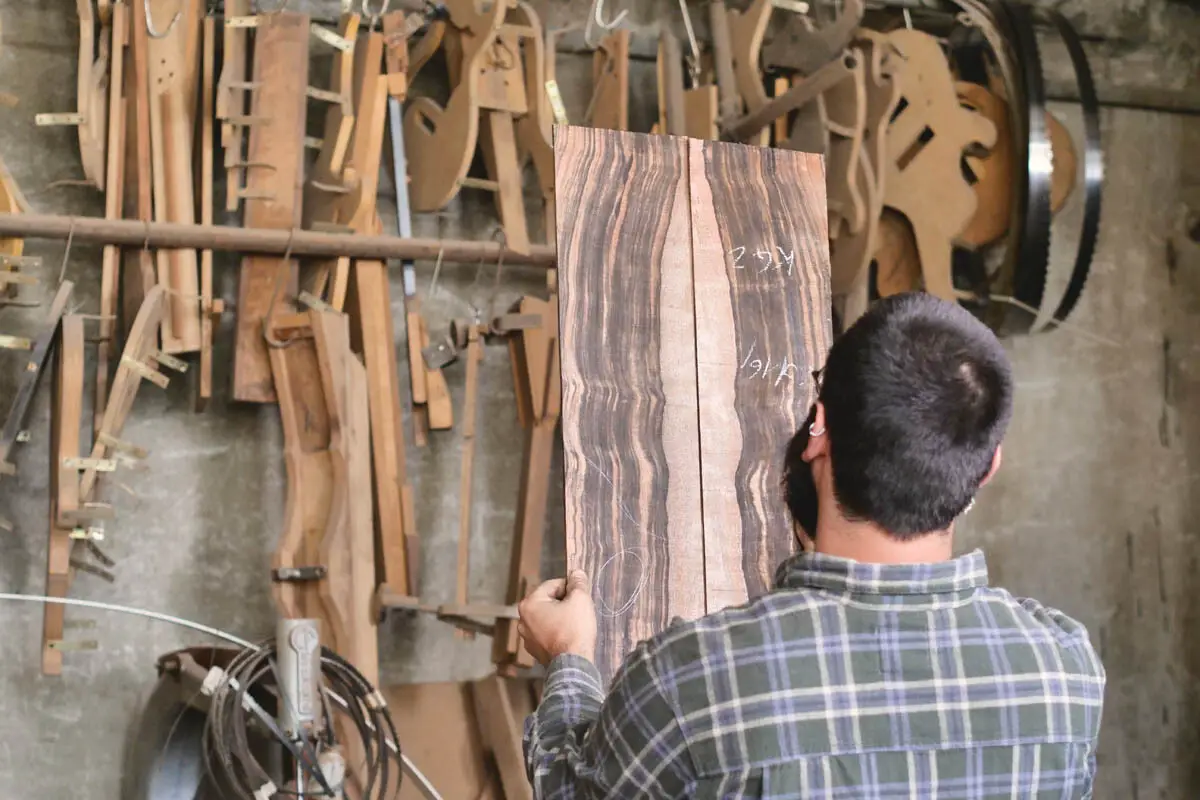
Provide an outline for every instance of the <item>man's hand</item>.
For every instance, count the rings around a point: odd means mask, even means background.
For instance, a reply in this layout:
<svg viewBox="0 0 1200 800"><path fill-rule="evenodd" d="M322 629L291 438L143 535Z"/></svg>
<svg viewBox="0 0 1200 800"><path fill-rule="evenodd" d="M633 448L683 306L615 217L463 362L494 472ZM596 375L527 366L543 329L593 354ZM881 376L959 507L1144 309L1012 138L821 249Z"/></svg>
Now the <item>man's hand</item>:
<svg viewBox="0 0 1200 800"><path fill-rule="evenodd" d="M528 651L540 663L547 666L557 655L572 654L593 660L597 633L597 623L587 575L581 570L574 570L567 579L548 580L537 588L518 605L520 620L517 629Z"/></svg>

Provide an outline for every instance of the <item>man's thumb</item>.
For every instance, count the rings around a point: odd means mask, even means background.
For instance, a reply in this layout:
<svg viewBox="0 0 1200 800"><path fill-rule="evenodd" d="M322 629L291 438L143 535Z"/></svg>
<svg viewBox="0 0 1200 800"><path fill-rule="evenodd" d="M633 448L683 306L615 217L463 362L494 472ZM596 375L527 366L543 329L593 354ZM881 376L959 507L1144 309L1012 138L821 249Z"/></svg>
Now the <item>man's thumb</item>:
<svg viewBox="0 0 1200 800"><path fill-rule="evenodd" d="M568 593L579 591L585 594L590 594L590 581L586 573L583 570L577 569L570 572L568 579Z"/></svg>

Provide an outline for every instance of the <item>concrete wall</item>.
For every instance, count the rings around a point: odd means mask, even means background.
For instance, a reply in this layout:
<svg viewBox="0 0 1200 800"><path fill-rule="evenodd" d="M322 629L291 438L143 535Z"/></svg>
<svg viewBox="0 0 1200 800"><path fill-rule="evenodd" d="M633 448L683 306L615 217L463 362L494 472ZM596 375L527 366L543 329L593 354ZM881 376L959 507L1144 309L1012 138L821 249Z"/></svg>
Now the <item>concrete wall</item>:
<svg viewBox="0 0 1200 800"><path fill-rule="evenodd" d="M1092 279L1071 328L1008 342L1018 375L1017 411L1002 472L963 527L961 546L986 548L996 582L1063 608L1086 622L1105 658L1111 681L1101 753L1101 798L1191 798L1200 793L1200 774L1193 774L1200 701L1193 686L1200 663L1195 541L1200 509L1189 497L1200 468L1200 360L1200 247L1186 235L1200 211L1200 119L1115 110L1103 116L1108 165L1103 232ZM120 472L104 491L119 513L104 547L118 561L114 585L80 574L72 595L151 608L205 622L253 639L269 635L274 620L267 573L282 514L284 480L277 410L217 402L203 416L191 413L189 378L177 378L166 392L144 386L124 436L153 451L143 470ZM64 676L50 680L39 675L40 608L0 603L0 786L21 787L20 796L106 800L121 796L124 753L154 679L155 656L198 638L174 627L122 616L71 610L67 620L95 627L68 630L68 638L99 640L97 652L67 655ZM74 108L75 21L69 0L0 6L0 89L18 96L19 105L0 114L0 153L38 212L101 214L103 205L94 190L49 184L81 176L73 130L34 128L33 114ZM482 369L480 431L473 505L471 597L498 602L504 590L520 456L507 351L489 346ZM43 588L47 525L47 392L40 393L29 424L34 440L17 454L18 477L0 481L0 511L16 523L15 533L0 533L0 590L37 594ZM422 595L433 602L452 598L457 529L460 439L452 433L432 436L429 448L408 450L423 541ZM488 672L488 641L460 642L439 622L395 618L380 628L383 675L387 681L466 679ZM539 274L506 268L500 295L492 299L493 267L447 266L426 304L435 331L474 304L500 307L540 286ZM417 222L417 234L487 238L494 227L492 208L475 194ZM99 250L76 246L67 263L81 313L97 311ZM590 86L590 58L563 56L558 73L573 118L580 118ZM648 129L654 90L653 65L634 64L635 128ZM0 333L33 332L41 310L0 307ZM41 278L52 285L63 257L62 243L29 241L27 252L45 258ZM0 399L9 397L23 363L18 354L0 352ZM226 391L231 329L226 323L219 334L217 390ZM236 299L236 271L224 260L218 262L218 287L228 301ZM462 397L462 366L446 371L457 409ZM432 264L418 265L422 292L430 288ZM561 551L549 547L547 570L561 568ZM555 3L555 25L569 20L567 4ZM1072 235L1066 224L1056 227L1058 246ZM1077 129L1076 108L1058 109ZM1078 215L1078 197L1062 219ZM531 192L530 219L540 218Z"/></svg>

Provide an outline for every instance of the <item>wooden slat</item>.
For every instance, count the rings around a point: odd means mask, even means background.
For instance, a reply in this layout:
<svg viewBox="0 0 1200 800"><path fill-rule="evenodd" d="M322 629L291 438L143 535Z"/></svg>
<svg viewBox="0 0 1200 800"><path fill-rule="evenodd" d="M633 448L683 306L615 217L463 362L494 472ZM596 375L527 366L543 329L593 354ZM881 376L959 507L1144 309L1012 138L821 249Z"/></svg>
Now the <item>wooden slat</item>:
<svg viewBox="0 0 1200 800"><path fill-rule="evenodd" d="M596 663L607 680L625 655L639 641L663 629L672 617L695 618L705 613L694 320L691 268L692 246L686 143L679 139L560 126L555 137L562 377L562 410L565 459L567 566L583 568L592 578L600 626Z"/></svg>
<svg viewBox="0 0 1200 800"><path fill-rule="evenodd" d="M561 377L558 358L558 296L553 296L549 302L528 296L521 301L520 312L539 314L542 320L540 327L523 331L511 342L519 415L525 436L522 467L510 567L507 601L516 604L541 580L541 560L551 465L561 405ZM527 651L519 645L516 626L511 620L498 619L494 638L493 659L498 664L512 663L518 666L531 666L533 662Z"/></svg>
<svg viewBox="0 0 1200 800"><path fill-rule="evenodd" d="M659 94L661 131L665 134L687 136L687 126L684 99L684 84L682 54L679 41L669 30L660 31L659 59Z"/></svg>
<svg viewBox="0 0 1200 800"><path fill-rule="evenodd" d="M459 604L464 605L468 602L469 556L470 550L471 514L477 409L480 363L482 356L482 346L479 327L473 324L468 331L462 434L462 452L459 499L459 531L457 561L456 598Z"/></svg>
<svg viewBox="0 0 1200 800"><path fill-rule="evenodd" d="M127 71L126 104L127 124L133 135L127 137L126 163L127 197L126 217L149 223L153 218L150 118L149 108L148 45L144 4L134 3L131 8L130 67ZM123 268L122 284L123 292L122 304L125 330L132 325L144 298L157 281L153 256L147 248L126 251Z"/></svg>
<svg viewBox="0 0 1200 800"><path fill-rule="evenodd" d="M166 290L160 286L155 286L148 292L128 334L123 352L115 374L101 426L90 454L92 458L106 458L110 450L102 437L106 435L118 440L143 378L129 366L127 361L146 363L150 355L157 347L157 335L167 308ZM93 468L83 473L80 484L80 499L85 502L91 499L96 485L97 473Z"/></svg>
<svg viewBox="0 0 1200 800"><path fill-rule="evenodd" d="M57 359L51 420L49 515L49 537L45 594L52 597L66 597L70 581L71 525L59 522L61 514L78 509L80 484L78 470L63 467L63 459L81 454L80 429L82 421L84 381L84 321L80 316L69 315L63 318ZM63 638L65 605L47 603L44 607L42 643L42 672L46 675L60 675L62 670L62 651L50 647L48 643Z"/></svg>
<svg viewBox="0 0 1200 800"><path fill-rule="evenodd" d="M770 149L692 141L690 147L692 230L695 279L697 378L700 391L699 421L703 495L706 604L710 613L768 591L775 569L793 550L794 538L781 490L782 448L805 418L814 398L812 372L822 364L829 343L827 278L829 265L823 170L821 156Z"/></svg>
<svg viewBox="0 0 1200 800"><path fill-rule="evenodd" d="M304 137L308 73L309 17L303 14L285 12L263 16L256 37L253 80L260 85L253 95L252 114L265 120L249 130L248 162L265 165L248 169L247 191L270 199L247 198L245 205L245 226L289 230L299 226L301 185L303 180ZM240 279L233 377L233 399L250 402L275 402L276 394L272 381L270 361L262 327L274 299L276 312L286 307L286 298L296 294L297 262L268 256L250 256L243 259Z"/></svg>
<svg viewBox="0 0 1200 800"><path fill-rule="evenodd" d="M221 142L224 149L224 165L227 180L226 211L235 212L240 204L239 193L244 184L244 172L238 164L243 158L244 127L230 122L230 117L243 115L246 107L246 92L231 85L245 82L247 63L247 31L242 28L224 26L224 37L221 75L216 100L216 115L222 119ZM224 0L225 18L248 15L250 6L249 0Z"/></svg>
<svg viewBox="0 0 1200 800"><path fill-rule="evenodd" d="M72 294L73 283L65 280L59 287L31 350L20 373L20 379L0 436L0 476L11 469L10 456L21 431L53 345L59 325Z"/></svg>
<svg viewBox="0 0 1200 800"><path fill-rule="evenodd" d="M716 85L707 85L684 91L684 107L687 135L692 138L707 140L715 140L719 138L717 121L718 117L718 91Z"/></svg>
<svg viewBox="0 0 1200 800"><path fill-rule="evenodd" d="M215 21L214 16L205 16L203 30L201 126L200 214L201 224L213 224L214 196L213 167L214 129L214 119ZM207 248L200 253L201 341L199 371L195 406L197 411L203 411L212 397L213 337L213 251Z"/></svg>
<svg viewBox="0 0 1200 800"><path fill-rule="evenodd" d="M109 91L105 211L105 219L121 219L124 200L125 135L126 119L124 65L129 23L124 3L112 8L111 24L112 46L112 61ZM117 284L120 262L120 249L112 244L103 248L100 306L99 336L100 344L97 357L95 400L93 404L93 427L98 430L107 398L109 359L116 351L115 333L118 308Z"/></svg>
<svg viewBox="0 0 1200 800"><path fill-rule="evenodd" d="M531 252L523 196L523 176L517 157L513 116L509 112L488 110L481 112L480 127L480 144L489 176L497 183L496 204L508 247L519 253Z"/></svg>
<svg viewBox="0 0 1200 800"><path fill-rule="evenodd" d="M162 39L149 39L148 53L152 183L154 187L155 217L160 222L195 223L195 201L193 171L193 152L199 66L200 0L149 0L150 11L156 20L170 20L177 11L181 13L179 20ZM170 353L194 352L200 349L198 255L193 249L158 251L159 281L170 288L170 311L163 324L163 350Z"/></svg>

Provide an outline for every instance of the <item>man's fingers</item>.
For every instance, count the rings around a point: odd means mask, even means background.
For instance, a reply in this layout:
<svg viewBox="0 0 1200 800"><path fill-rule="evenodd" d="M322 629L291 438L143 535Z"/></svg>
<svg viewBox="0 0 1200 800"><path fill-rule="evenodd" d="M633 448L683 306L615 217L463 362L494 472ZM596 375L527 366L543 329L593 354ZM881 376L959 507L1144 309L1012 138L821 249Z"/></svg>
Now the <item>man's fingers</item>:
<svg viewBox="0 0 1200 800"><path fill-rule="evenodd" d="M532 600L556 600L561 598L566 588L567 583L565 579L555 579L544 582L531 592L527 599Z"/></svg>
<svg viewBox="0 0 1200 800"><path fill-rule="evenodd" d="M574 592L578 591L590 596L590 581L586 573L583 570L577 569L571 572L567 580L567 592Z"/></svg>

